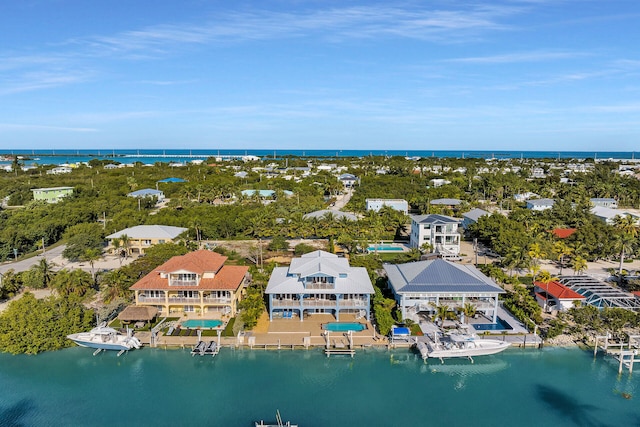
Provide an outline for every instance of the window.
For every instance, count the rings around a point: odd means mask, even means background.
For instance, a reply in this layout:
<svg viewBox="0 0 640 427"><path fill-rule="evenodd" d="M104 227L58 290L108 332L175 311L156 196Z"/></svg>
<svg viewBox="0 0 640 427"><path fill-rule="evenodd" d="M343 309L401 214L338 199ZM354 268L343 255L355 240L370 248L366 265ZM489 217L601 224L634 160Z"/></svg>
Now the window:
<svg viewBox="0 0 640 427"><path fill-rule="evenodd" d="M184 311L185 312L195 312L195 309L193 305L186 305L183 307Z"/></svg>

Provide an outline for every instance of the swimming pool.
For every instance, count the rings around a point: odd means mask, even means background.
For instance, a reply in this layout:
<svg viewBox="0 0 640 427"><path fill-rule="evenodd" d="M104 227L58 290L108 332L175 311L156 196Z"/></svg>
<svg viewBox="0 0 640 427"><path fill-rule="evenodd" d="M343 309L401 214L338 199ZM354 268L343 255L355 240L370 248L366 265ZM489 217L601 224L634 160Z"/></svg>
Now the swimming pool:
<svg viewBox="0 0 640 427"><path fill-rule="evenodd" d="M387 245L378 245L376 246L371 246L366 249L370 252L376 252L374 251L384 252L403 251L403 248L399 246Z"/></svg>
<svg viewBox="0 0 640 427"><path fill-rule="evenodd" d="M334 322L328 323L323 325L323 329L326 330L336 332L356 331L361 331L367 329L367 327L365 324L354 322Z"/></svg>
<svg viewBox="0 0 640 427"><path fill-rule="evenodd" d="M480 331L493 331L512 330L513 328L505 321L499 317L497 317L497 322L490 324L473 324L474 329Z"/></svg>
<svg viewBox="0 0 640 427"><path fill-rule="evenodd" d="M393 327L392 330L392 335L395 336L407 336L411 335L410 330L408 327Z"/></svg>
<svg viewBox="0 0 640 427"><path fill-rule="evenodd" d="M190 319L181 323L181 328L188 328L193 329L197 328L206 329L212 329L217 328L223 325L223 323L221 320L203 319Z"/></svg>

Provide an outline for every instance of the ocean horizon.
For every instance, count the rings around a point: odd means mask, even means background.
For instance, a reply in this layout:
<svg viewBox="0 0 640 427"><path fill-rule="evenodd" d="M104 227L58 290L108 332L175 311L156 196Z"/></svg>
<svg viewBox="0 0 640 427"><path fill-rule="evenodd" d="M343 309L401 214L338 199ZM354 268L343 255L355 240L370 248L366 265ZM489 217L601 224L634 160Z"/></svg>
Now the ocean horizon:
<svg viewBox="0 0 640 427"><path fill-rule="evenodd" d="M436 158L511 159L574 159L578 160L591 159L636 160L634 151L524 151L514 150L510 151L500 150L311 150L271 149L119 149L98 149L30 150L5 150L0 152L0 156L23 156L27 164L55 164L85 162L95 159L126 163L186 162L191 160L213 158L239 158L243 156L253 156L263 159L281 159L286 157L315 158L321 159L362 158L372 156L397 156L413 158Z"/></svg>

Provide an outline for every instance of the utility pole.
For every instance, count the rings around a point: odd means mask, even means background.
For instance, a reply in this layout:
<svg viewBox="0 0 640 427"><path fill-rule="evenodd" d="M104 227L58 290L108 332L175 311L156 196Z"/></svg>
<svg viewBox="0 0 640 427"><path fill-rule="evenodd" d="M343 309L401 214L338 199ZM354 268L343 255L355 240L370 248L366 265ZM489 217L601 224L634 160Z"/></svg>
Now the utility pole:
<svg viewBox="0 0 640 427"><path fill-rule="evenodd" d="M46 252L45 245L44 236L42 239L42 255L44 256Z"/></svg>

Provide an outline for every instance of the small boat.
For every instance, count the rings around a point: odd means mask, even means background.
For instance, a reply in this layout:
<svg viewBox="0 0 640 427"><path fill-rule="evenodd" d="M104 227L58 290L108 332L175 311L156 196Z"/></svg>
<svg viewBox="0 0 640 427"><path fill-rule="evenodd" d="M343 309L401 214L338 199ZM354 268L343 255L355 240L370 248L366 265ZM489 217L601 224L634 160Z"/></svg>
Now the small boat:
<svg viewBox="0 0 640 427"><path fill-rule="evenodd" d="M298 427L298 425L296 424L291 424L291 421L283 422L281 417L279 411L276 411L276 423L266 423L262 420L258 421L255 422L255 427Z"/></svg>
<svg viewBox="0 0 640 427"><path fill-rule="evenodd" d="M442 340L436 339L435 343L427 345L428 349L427 354L429 358L437 358L441 360L445 358L458 358L465 357L473 361L472 357L496 354L505 350L509 347L511 343L494 339L481 339L475 334L460 334L452 333L445 336ZM418 348L423 358L425 353L424 348Z"/></svg>
<svg viewBox="0 0 640 427"><path fill-rule="evenodd" d="M122 352L133 349L137 349L141 347L141 343L137 338L127 334L123 334L113 328L109 327L104 322L88 332L82 332L68 335L67 338L73 341L78 345L83 347L94 348L100 350L116 350Z"/></svg>

